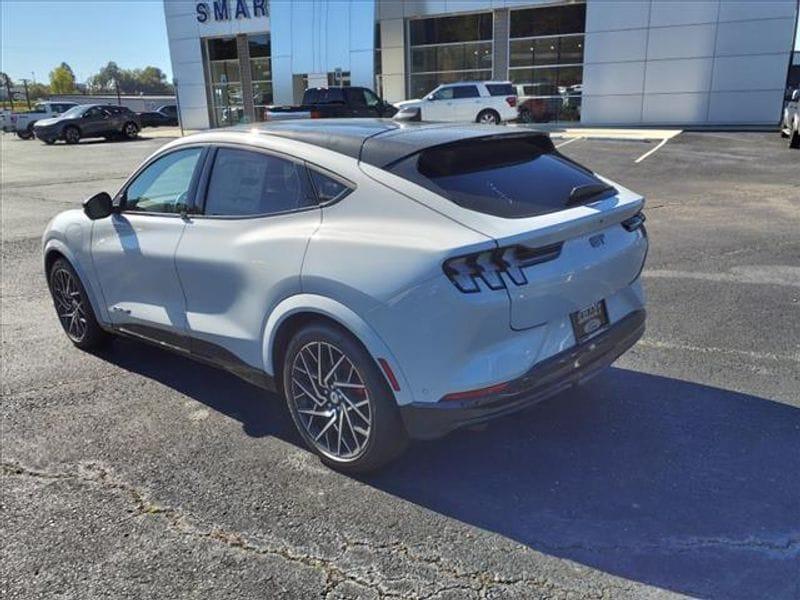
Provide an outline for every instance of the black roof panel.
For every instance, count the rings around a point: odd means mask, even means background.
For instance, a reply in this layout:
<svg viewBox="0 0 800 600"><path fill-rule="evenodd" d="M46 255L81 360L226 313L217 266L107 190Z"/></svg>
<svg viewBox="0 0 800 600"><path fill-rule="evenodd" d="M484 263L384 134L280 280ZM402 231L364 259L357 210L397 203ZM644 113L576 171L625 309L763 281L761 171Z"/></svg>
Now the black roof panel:
<svg viewBox="0 0 800 600"><path fill-rule="evenodd" d="M428 148L470 138L504 136L548 136L544 133L525 129L473 124L446 124L397 122L386 119L362 119L300 119L259 124L254 127L259 132L315 145L329 149L378 167L383 168L404 158ZM237 128L253 131L253 124Z"/></svg>

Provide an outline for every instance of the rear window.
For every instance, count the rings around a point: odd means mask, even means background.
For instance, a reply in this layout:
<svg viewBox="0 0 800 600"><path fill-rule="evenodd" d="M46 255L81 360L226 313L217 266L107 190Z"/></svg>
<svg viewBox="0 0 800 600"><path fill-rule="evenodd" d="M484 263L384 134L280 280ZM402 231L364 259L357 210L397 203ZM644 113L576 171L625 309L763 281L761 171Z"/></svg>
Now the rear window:
<svg viewBox="0 0 800 600"><path fill-rule="evenodd" d="M486 86L491 96L503 96L516 95L516 92L511 84L487 84Z"/></svg>
<svg viewBox="0 0 800 600"><path fill-rule="evenodd" d="M550 139L539 136L521 137L479 138L427 149L388 167L391 172L419 184L464 208L490 215L507 218L526 218L566 209L573 189L602 183L593 173L555 153ZM590 201L596 201L602 197L594 197Z"/></svg>
<svg viewBox="0 0 800 600"><path fill-rule="evenodd" d="M307 90L304 94L303 104L343 104L345 101L343 88L313 88Z"/></svg>

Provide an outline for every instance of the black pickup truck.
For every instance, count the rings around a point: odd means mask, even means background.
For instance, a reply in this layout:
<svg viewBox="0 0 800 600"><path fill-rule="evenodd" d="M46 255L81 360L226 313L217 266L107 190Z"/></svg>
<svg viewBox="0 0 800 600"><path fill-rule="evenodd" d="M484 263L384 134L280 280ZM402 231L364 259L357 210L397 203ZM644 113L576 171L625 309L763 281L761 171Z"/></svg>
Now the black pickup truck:
<svg viewBox="0 0 800 600"><path fill-rule="evenodd" d="M397 112L397 108L378 97L372 90L362 87L331 87L327 88L309 88L304 93L302 105L268 106L265 113L265 121L308 118L373 118L392 117Z"/></svg>

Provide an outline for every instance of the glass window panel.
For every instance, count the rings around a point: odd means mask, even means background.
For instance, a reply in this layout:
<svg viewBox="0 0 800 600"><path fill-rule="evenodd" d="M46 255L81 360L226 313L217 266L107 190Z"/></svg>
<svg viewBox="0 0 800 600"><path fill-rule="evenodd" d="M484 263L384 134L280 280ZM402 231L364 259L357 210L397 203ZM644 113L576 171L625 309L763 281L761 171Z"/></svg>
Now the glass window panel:
<svg viewBox="0 0 800 600"><path fill-rule="evenodd" d="M586 11L586 4L577 4L567 6L561 7L559 29L559 33L563 34L578 33L585 33Z"/></svg>
<svg viewBox="0 0 800 600"><path fill-rule="evenodd" d="M271 80L271 66L269 58L259 58L251 60L251 76L253 81L267 81Z"/></svg>
<svg viewBox="0 0 800 600"><path fill-rule="evenodd" d="M265 154L235 149L221 148L217 153L209 182L205 208L205 215L241 216L255 216L282 213L307 207L313 205L315 201L308 186L308 179L304 167L291 161Z"/></svg>
<svg viewBox="0 0 800 600"><path fill-rule="evenodd" d="M135 211L169 213L176 213L186 206L187 195L198 159L202 153L202 148L192 148L171 153L157 160L140 173L127 189L125 193L125 211Z"/></svg>
<svg viewBox="0 0 800 600"><path fill-rule="evenodd" d="M236 60L238 57L238 52L235 37L230 37L228 38L207 39L208 56L210 61L223 60Z"/></svg>
<svg viewBox="0 0 800 600"><path fill-rule="evenodd" d="M412 48L411 55L412 71L417 72L428 72L437 70L437 47L425 47L421 48Z"/></svg>
<svg viewBox="0 0 800 600"><path fill-rule="evenodd" d="M257 58L270 57L271 53L270 36L267 34L261 35L249 36L248 39L249 53L251 58Z"/></svg>
<svg viewBox="0 0 800 600"><path fill-rule="evenodd" d="M534 65L549 65L558 64L558 54L559 38L545 38L530 41L534 48Z"/></svg>
<svg viewBox="0 0 800 600"><path fill-rule="evenodd" d="M560 67L559 69L558 82L560 93L574 93L571 88L578 86L582 83L582 67Z"/></svg>
<svg viewBox="0 0 800 600"><path fill-rule="evenodd" d="M533 93L529 95L558 95L558 76L559 68L546 68L529 69L513 69L509 70L509 76L513 83L521 84L525 85L525 89Z"/></svg>
<svg viewBox="0 0 800 600"><path fill-rule="evenodd" d="M333 179L314 170L309 170L310 174L320 202L324 203L332 201L348 190L347 186Z"/></svg>
<svg viewBox="0 0 800 600"><path fill-rule="evenodd" d="M273 104L273 91L272 84L268 82L259 82L253 84L253 99L254 105L268 105Z"/></svg>
<svg viewBox="0 0 800 600"><path fill-rule="evenodd" d="M572 96L563 99L559 112L558 119L561 122L579 122L580 118L582 99L580 96Z"/></svg>
<svg viewBox="0 0 800 600"><path fill-rule="evenodd" d="M482 13L471 15L461 15L446 17L412 20L409 25L411 46L448 43L487 40L492 40L492 13Z"/></svg>
<svg viewBox="0 0 800 600"><path fill-rule="evenodd" d="M240 80L240 72L238 60L233 60L229 61L216 61L210 63L211 81L212 84L228 83L238 83Z"/></svg>
<svg viewBox="0 0 800 600"><path fill-rule="evenodd" d="M584 36L568 36L560 38L559 49L559 63L564 64L583 64L583 52Z"/></svg>
<svg viewBox="0 0 800 600"><path fill-rule="evenodd" d="M510 38L542 36L575 33L583 33L585 29L585 4L576 4L564 6L537 8L511 11L510 20Z"/></svg>
<svg viewBox="0 0 800 600"><path fill-rule="evenodd" d="M510 67L525 66L529 66L533 64L535 46L533 41L525 40L519 41L510 41Z"/></svg>

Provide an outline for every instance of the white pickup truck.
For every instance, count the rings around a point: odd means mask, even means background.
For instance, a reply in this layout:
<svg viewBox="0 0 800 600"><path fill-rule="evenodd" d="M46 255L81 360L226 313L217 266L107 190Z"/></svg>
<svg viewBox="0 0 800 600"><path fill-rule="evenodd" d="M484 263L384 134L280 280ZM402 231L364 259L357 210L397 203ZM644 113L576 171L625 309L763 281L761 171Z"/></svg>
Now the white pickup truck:
<svg viewBox="0 0 800 600"><path fill-rule="evenodd" d="M47 102L40 102L34 105L31 111L24 113L13 113L10 115L10 130L15 131L20 138L25 140L34 138L33 127L38 120L56 117L78 104L70 102ZM8 124L4 124L4 129L9 126Z"/></svg>

